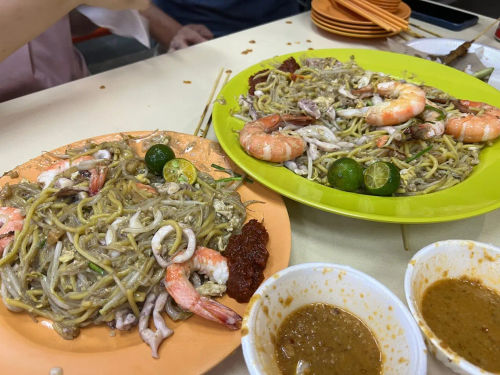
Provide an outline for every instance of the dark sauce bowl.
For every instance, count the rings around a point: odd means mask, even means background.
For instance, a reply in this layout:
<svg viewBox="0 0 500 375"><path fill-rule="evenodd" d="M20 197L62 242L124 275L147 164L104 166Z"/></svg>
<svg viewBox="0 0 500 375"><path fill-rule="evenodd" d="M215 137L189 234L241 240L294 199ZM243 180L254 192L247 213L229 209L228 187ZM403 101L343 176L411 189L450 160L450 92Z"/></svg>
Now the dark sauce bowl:
<svg viewBox="0 0 500 375"><path fill-rule="evenodd" d="M435 335L425 320L422 313L422 300L427 289L435 282L443 279L456 278L465 278L478 281L485 287L500 294L500 249L492 245L469 240L446 240L433 243L423 248L416 253L408 264L405 276L405 291L407 303L413 316L424 335L425 340L430 352L446 366L456 373L466 375L483 375L489 373L468 361L452 350ZM454 319L451 315L448 319Z"/></svg>
<svg viewBox="0 0 500 375"><path fill-rule="evenodd" d="M427 356L424 342L417 326L406 306L385 286L373 278L348 266L325 263L307 263L290 267L277 273L266 280L257 290L249 302L242 325L242 348L247 367L251 375L267 375L280 374L274 353L277 332L282 321L291 313L300 307L313 303L323 303L333 305L353 314L367 326L377 341L382 357L382 374L387 375L425 375L427 370Z"/></svg>

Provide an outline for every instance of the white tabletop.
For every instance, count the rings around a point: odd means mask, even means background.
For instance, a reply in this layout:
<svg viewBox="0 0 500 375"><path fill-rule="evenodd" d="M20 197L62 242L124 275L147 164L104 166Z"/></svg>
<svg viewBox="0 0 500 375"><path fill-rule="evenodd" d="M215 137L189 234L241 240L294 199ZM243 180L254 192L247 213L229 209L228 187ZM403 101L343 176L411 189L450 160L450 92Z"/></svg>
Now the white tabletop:
<svg viewBox="0 0 500 375"><path fill-rule="evenodd" d="M309 12L298 15L214 40L171 54L164 55L0 104L0 146L1 152L0 171L5 171L43 152L80 139L108 133L133 130L164 129L192 133L200 117L217 74L221 68L231 69L234 74L255 63L276 55L313 48L382 48L383 40L354 39L328 34L316 28L310 20ZM404 301L403 280L407 262L417 250L434 241L457 238L500 244L500 210L477 217L449 223L407 226L410 251L403 250L400 225L362 221L328 213L285 199L291 222L292 232L291 264L310 262L329 262L349 265L369 274L383 283ZM234 375L247 374L241 350L237 350L207 374L213 375ZM446 38L471 39L494 20L481 16L479 23L473 27L457 33L415 20L410 21L437 32ZM429 356L429 374L452 374L449 370ZM493 29L476 42L499 48L500 44L493 39ZM212 129L208 134L208 139L216 139ZM418 33L431 37L421 30L413 29Z"/></svg>

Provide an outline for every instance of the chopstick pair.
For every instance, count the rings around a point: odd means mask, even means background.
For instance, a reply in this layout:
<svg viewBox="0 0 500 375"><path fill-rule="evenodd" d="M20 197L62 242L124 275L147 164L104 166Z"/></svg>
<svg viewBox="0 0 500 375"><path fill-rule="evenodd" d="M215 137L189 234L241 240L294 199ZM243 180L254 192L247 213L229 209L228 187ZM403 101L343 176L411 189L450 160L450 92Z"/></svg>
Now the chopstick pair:
<svg viewBox="0 0 500 375"><path fill-rule="evenodd" d="M219 85L220 81L224 68L221 68L216 78L215 82L201 116L194 133L195 136L199 136L205 138L211 125L212 120L212 116L211 112L203 130L201 127L212 103L214 95L216 90ZM228 81L231 74L231 70L226 70L226 75L221 87L221 90Z"/></svg>
<svg viewBox="0 0 500 375"><path fill-rule="evenodd" d="M331 2L335 2L371 21L387 31L398 32L408 29L408 21L401 18L370 2L362 0L330 0Z"/></svg>

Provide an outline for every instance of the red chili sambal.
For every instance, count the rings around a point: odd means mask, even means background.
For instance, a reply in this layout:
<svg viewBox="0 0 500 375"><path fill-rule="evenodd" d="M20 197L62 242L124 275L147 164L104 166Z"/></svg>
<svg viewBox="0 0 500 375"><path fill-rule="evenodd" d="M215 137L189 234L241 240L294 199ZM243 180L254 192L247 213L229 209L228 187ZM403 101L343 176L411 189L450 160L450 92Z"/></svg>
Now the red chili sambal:
<svg viewBox="0 0 500 375"><path fill-rule="evenodd" d="M242 228L241 234L231 236L227 246L223 254L227 259L229 271L229 277L227 283L227 294L239 302L248 302L249 300L264 278L263 271L265 268L269 254L266 248L269 236L263 224L254 219L246 223Z"/></svg>

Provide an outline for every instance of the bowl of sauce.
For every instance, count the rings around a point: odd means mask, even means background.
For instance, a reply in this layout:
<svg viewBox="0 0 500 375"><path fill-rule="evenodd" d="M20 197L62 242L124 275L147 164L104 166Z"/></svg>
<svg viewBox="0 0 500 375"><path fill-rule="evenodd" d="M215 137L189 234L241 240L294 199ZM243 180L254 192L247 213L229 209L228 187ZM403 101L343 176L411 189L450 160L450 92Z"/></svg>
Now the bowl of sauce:
<svg viewBox="0 0 500 375"><path fill-rule="evenodd" d="M500 373L500 249L491 245L474 241L456 240L447 240L431 244L418 251L408 265L405 277L405 293L410 310L423 333L430 351L442 362L456 373L463 374L471 374Z"/></svg>
<svg viewBox="0 0 500 375"><path fill-rule="evenodd" d="M242 347L247 366L251 375L328 374L418 375L425 374L427 369L425 344L416 324L408 310L396 296L378 281L363 273L347 266L325 263L308 263L290 267L270 277L257 290L249 302L242 326Z"/></svg>

